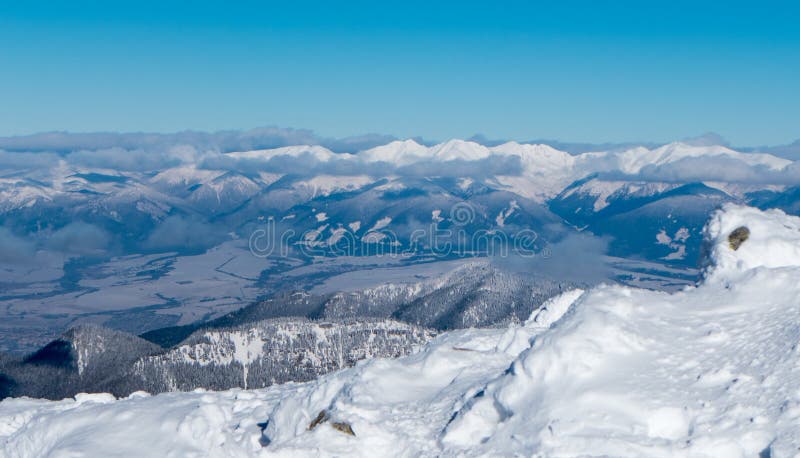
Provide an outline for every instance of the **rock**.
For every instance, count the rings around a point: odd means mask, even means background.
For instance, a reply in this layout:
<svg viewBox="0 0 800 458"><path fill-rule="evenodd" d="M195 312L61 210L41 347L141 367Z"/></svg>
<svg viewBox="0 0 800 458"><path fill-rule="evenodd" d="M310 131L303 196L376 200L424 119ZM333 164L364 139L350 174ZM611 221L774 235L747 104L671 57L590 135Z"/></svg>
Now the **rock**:
<svg viewBox="0 0 800 458"><path fill-rule="evenodd" d="M321 411L320 411L316 418L309 424L308 430L312 430L316 428L319 424L323 423L329 419L327 411L323 410Z"/></svg>
<svg viewBox="0 0 800 458"><path fill-rule="evenodd" d="M728 238L730 248L735 251L740 247L743 242L747 240L750 234L750 230L744 226L740 226L731 232Z"/></svg>
<svg viewBox="0 0 800 458"><path fill-rule="evenodd" d="M354 432L350 424L345 422L332 422L331 425L333 428L339 431L352 436L355 436Z"/></svg>
<svg viewBox="0 0 800 458"><path fill-rule="evenodd" d="M330 416L326 410L321 410L317 416L309 425L308 430L312 430L321 424L326 422L330 420ZM353 436L356 436L350 424L346 422L331 422L331 427L343 433Z"/></svg>

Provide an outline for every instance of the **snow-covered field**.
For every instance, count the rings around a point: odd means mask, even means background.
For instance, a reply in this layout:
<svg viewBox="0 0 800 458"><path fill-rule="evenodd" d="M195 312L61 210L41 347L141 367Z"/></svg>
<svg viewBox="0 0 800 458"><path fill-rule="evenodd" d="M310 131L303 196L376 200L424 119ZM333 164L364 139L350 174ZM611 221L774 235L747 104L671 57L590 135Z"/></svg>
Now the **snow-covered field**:
<svg viewBox="0 0 800 458"><path fill-rule="evenodd" d="M60 267L49 269L59 273L37 283L23 283L8 285L0 298L0 349L36 335L35 345L21 346L26 349L44 344L62 332L64 328L80 323L105 324L120 313L133 313L145 311L154 324L149 328L179 324L184 324L221 315L255 300L264 291L256 285L262 271L269 269L271 261L253 256L249 250L246 240L229 240L199 255L183 256L173 253L125 256L112 259L97 266L81 270L81 279L72 288L64 289L59 277L64 274ZM149 331L135 327L141 319L129 318L132 328L126 329L136 332ZM44 269L40 269L32 274L43 274ZM32 334L30 330L39 330Z"/></svg>
<svg viewBox="0 0 800 458"><path fill-rule="evenodd" d="M623 456L800 457L800 217L728 205L706 226L713 260L701 285L670 294L621 286L601 286L589 291L570 291L550 301L525 323L505 329L465 330L444 333L414 355L394 360L374 359L308 383L283 385L251 391L172 393L155 396L136 394L120 400L99 393L56 402L30 399L8 399L0 403L0 456L15 457L136 456L173 457L200 456ZM749 228L749 237L734 251L728 236L741 225Z"/></svg>

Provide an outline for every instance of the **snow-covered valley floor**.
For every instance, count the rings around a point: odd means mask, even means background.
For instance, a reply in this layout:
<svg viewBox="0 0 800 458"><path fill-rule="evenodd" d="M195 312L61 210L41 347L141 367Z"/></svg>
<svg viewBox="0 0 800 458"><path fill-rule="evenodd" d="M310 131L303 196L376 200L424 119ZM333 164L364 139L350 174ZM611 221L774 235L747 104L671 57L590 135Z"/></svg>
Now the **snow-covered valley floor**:
<svg viewBox="0 0 800 458"><path fill-rule="evenodd" d="M729 206L713 216L707 227L711 262L702 285L671 294L619 286L601 286L589 291L570 291L550 301L524 324L504 329L474 329L444 333L414 355L394 360L374 359L308 383L283 385L251 391L172 393L155 396L137 393L123 400L99 393L56 402L30 399L7 399L0 403L0 457L144 456L450 456L627 456L800 457L800 219L775 211L763 212L745 207ZM748 238L734 251L728 236L741 225L750 229Z"/></svg>

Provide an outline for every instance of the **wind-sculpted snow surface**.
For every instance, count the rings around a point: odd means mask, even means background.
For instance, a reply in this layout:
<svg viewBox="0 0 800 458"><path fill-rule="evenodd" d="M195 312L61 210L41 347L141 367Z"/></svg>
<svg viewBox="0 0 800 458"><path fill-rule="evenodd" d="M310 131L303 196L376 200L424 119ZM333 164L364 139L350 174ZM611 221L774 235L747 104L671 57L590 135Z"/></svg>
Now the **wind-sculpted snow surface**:
<svg viewBox="0 0 800 458"><path fill-rule="evenodd" d="M149 456L621 456L795 457L800 453L800 346L800 220L777 211L763 212L730 204L714 215L706 230L712 258L703 284L672 294L614 286L569 292L549 301L524 324L503 329L461 330L441 334L418 353L399 359L373 359L309 383L277 386L262 390L168 394L152 397L137 395L116 401L105 395L88 395L57 402L13 398L0 403L0 443L6 456L130 455ZM750 234L734 251L729 234L744 225Z"/></svg>

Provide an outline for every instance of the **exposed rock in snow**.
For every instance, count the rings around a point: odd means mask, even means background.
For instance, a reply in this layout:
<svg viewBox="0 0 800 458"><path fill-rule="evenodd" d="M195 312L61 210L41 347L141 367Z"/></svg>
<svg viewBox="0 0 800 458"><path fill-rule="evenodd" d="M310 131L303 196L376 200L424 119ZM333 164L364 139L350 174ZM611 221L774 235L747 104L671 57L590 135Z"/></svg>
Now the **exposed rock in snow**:
<svg viewBox="0 0 800 458"><path fill-rule="evenodd" d="M706 227L706 236L710 240L712 265L708 270L710 280L728 281L735 277L750 275L752 270L760 268L773 268L794 267L800 265L800 218L788 216L780 210L761 211L754 208L734 205L725 205L724 210L714 214ZM729 241L730 234L740 227L746 227L750 233L747 238L735 251Z"/></svg>

